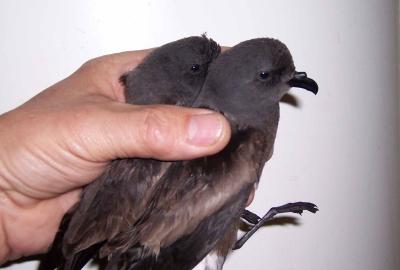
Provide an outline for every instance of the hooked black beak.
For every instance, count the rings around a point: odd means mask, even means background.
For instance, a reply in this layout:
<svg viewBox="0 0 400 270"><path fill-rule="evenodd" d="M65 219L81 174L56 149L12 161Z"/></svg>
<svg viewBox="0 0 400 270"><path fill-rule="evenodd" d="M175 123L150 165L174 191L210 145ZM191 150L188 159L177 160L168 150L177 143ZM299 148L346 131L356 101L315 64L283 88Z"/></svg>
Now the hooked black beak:
<svg viewBox="0 0 400 270"><path fill-rule="evenodd" d="M318 84L312 79L307 77L307 74L304 72L298 72L296 71L292 79L288 81L288 85L291 87L296 87L305 89L312 92L312 93L317 94L318 92Z"/></svg>

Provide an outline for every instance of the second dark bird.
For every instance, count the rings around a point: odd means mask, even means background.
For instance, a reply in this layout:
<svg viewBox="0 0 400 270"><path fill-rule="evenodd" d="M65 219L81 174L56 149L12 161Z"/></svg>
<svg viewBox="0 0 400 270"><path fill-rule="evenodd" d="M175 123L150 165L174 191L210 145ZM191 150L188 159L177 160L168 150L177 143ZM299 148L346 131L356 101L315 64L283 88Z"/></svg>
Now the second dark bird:
<svg viewBox="0 0 400 270"><path fill-rule="evenodd" d="M284 94L292 87L300 87L317 94L318 85L304 73L296 72L291 54L284 44L274 39L262 38L243 42L222 54L210 65L208 74L202 90L193 107L208 108L222 113L230 121L232 132L231 140L226 148L216 155L189 161L182 161L173 163L159 181L147 212L141 218L130 231L120 234L114 241L129 242L126 250L112 254L108 269L153 270L165 270L169 269L182 270L192 269L207 255L216 259L205 261L204 269L222 269L225 258L236 243L236 235L240 219L244 212L247 200L254 187L258 182L264 165L271 157L279 120L279 102ZM290 211L299 213L303 210L316 211L315 205L307 203L297 203L274 209L273 214Z"/></svg>

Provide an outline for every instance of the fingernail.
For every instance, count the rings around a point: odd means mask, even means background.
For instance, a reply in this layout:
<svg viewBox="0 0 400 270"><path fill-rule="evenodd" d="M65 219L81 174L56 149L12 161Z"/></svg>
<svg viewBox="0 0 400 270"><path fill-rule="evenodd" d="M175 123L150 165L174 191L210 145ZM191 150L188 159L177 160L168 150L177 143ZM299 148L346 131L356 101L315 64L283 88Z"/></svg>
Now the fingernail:
<svg viewBox="0 0 400 270"><path fill-rule="evenodd" d="M219 117L214 113L205 114L193 115L189 121L188 128L188 140L190 144L201 146L205 146L210 145L217 141L217 139L221 136L222 130L222 123Z"/></svg>

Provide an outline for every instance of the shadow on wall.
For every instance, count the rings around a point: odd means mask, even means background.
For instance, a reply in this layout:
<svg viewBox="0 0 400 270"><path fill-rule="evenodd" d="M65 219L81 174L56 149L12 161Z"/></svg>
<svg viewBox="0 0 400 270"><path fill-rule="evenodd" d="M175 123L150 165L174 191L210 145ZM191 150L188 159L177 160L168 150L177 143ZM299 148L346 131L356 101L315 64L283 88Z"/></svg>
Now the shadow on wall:
<svg viewBox="0 0 400 270"><path fill-rule="evenodd" d="M297 108L299 108L301 107L301 103L300 103L299 99L294 96L290 94L285 94L282 98L280 102L288 104L293 106Z"/></svg>
<svg viewBox="0 0 400 270"><path fill-rule="evenodd" d="M283 216L275 217L271 220L267 221L262 227L276 226L281 226L292 225L297 226L301 225L301 224L298 217L289 216L281 215ZM243 221L240 225L240 230L241 230L245 232L249 231L251 229L251 225L248 224L244 222Z"/></svg>

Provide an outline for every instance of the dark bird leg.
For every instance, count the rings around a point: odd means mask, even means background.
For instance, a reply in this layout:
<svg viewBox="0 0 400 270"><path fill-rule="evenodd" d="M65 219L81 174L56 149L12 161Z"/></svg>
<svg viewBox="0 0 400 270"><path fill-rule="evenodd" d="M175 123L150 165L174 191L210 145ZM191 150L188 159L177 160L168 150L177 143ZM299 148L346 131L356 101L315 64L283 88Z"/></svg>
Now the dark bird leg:
<svg viewBox="0 0 400 270"><path fill-rule="evenodd" d="M273 218L277 214L293 212L301 215L304 210L310 211L310 212L314 213L318 211L318 209L316 205L312 203L304 202L297 202L295 203L289 203L278 207L274 207L269 210L262 218L258 220L250 230L238 240L233 248L235 250L241 248L248 239L267 221ZM254 221L258 218L255 218L256 214L254 214L247 210L246 209L242 216L242 217L251 224L254 219Z"/></svg>
<svg viewBox="0 0 400 270"><path fill-rule="evenodd" d="M245 209L241 217L243 219L248 223L253 226L257 224L261 219L258 215L246 209Z"/></svg>

